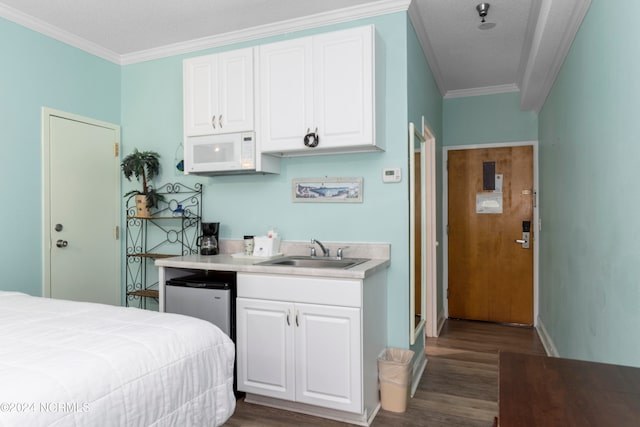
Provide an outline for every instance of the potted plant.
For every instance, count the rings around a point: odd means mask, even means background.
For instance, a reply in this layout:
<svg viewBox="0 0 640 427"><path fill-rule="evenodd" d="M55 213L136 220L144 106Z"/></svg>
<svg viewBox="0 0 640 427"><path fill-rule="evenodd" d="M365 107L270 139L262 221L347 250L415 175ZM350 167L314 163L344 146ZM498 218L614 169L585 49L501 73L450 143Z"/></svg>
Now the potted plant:
<svg viewBox="0 0 640 427"><path fill-rule="evenodd" d="M134 190L128 192L123 196L130 197L136 196L136 215L143 217L150 217L150 207L156 207L159 201L163 200L164 196L158 193L151 187L150 182L159 172L159 153L152 151L145 151L141 152L136 149L122 160L121 167L125 177L130 181L133 175L139 182L142 177L142 191Z"/></svg>

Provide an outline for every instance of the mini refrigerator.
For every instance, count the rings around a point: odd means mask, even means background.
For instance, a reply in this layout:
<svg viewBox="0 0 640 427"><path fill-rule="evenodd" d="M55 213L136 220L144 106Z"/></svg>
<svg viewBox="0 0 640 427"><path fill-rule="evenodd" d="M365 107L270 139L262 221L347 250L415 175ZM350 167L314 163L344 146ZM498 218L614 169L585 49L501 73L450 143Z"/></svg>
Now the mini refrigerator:
<svg viewBox="0 0 640 427"><path fill-rule="evenodd" d="M203 272L182 277L171 279L166 282L165 293L165 312L187 315L209 321L217 326L235 342L235 272L229 272L203 271Z"/></svg>

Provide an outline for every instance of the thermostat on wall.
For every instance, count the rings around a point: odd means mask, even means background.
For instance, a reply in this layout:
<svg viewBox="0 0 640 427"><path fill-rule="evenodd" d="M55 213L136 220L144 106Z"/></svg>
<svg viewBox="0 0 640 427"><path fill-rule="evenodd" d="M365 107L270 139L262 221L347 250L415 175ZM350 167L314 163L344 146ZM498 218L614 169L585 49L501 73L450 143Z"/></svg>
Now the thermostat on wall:
<svg viewBox="0 0 640 427"><path fill-rule="evenodd" d="M383 168L382 176L383 182L400 182L401 180L401 169L399 168L385 168L384 170Z"/></svg>

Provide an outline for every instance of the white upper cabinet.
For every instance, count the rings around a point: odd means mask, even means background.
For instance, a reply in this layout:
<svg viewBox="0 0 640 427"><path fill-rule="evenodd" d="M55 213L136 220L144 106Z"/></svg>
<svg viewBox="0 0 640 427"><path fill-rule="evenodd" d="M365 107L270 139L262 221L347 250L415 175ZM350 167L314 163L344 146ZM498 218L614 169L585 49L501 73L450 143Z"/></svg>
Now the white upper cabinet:
<svg viewBox="0 0 640 427"><path fill-rule="evenodd" d="M254 85L253 62L253 48L247 48L223 53L192 58L184 60L183 65L184 121L184 130L185 136L197 136L248 131L254 130Z"/></svg>
<svg viewBox="0 0 640 427"><path fill-rule="evenodd" d="M262 152L278 155L303 155L382 150L375 143L375 85L374 26L366 26L259 46L257 74L257 104L258 114L257 138L261 141ZM309 134L316 134L307 138L307 145L304 138ZM317 146L312 145L317 134Z"/></svg>

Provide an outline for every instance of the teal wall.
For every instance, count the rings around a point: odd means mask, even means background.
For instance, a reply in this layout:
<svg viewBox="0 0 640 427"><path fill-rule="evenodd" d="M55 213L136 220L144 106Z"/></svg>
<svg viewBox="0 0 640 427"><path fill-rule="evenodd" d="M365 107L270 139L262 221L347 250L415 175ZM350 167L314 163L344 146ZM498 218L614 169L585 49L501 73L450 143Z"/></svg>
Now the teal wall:
<svg viewBox="0 0 640 427"><path fill-rule="evenodd" d="M408 185L406 180L399 184L384 184L380 178L384 167L401 167L406 171L408 151L407 138L408 114L407 30L408 20L405 12L388 15L246 43L122 67L122 103L123 155L127 154L135 148L157 150L161 155L162 174L156 182L180 181L187 183L201 182L204 186L204 221L221 221L221 239L240 239L244 234L262 235L271 226L277 227L283 239L305 241L314 238L324 241L347 242L391 242L392 260L388 273L388 323L389 345L403 348L408 345ZM175 151L182 140L182 60L186 57L218 52L278 40L345 28L374 23L377 34L378 56L376 101L378 105L377 136L386 148L384 153L375 153L289 158L283 158L281 174L272 176L250 175L211 177L178 176L173 169ZM364 180L363 204L315 204L291 203L291 179L323 176L336 177L361 176ZM412 85L419 84L428 101L414 100L411 107L413 112L427 109L422 114L431 113L436 129L440 122L440 111L431 98L436 91L433 83L423 83L414 75ZM133 185L125 182L122 189L126 192Z"/></svg>
<svg viewBox="0 0 640 427"><path fill-rule="evenodd" d="M0 49L3 59L0 69L0 146L2 150L2 165L0 169L0 194L3 204L0 214L0 223L4 224L0 249L1 271L0 290L15 290L41 296L43 292L42 225L42 166L41 107L48 107L113 123L120 122L120 67L116 65L0 18Z"/></svg>
<svg viewBox="0 0 640 427"><path fill-rule="evenodd" d="M561 356L636 366L640 366L640 334L636 331L640 321L640 285L638 270L640 255L640 223L637 218L640 207L638 191L640 116L640 57L638 51L640 3L635 0L617 0L614 7L604 0L593 0L550 94L540 114L540 184L542 229L540 235L540 318Z"/></svg>
<svg viewBox="0 0 640 427"><path fill-rule="evenodd" d="M444 131L444 145L448 146L537 140L538 134L538 118L535 112L527 112L521 111L519 106L520 98L519 92L501 94L445 99L443 103L444 115L443 125Z"/></svg>

